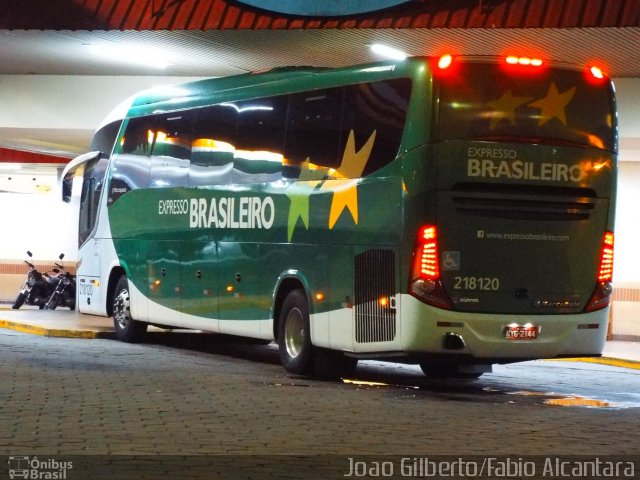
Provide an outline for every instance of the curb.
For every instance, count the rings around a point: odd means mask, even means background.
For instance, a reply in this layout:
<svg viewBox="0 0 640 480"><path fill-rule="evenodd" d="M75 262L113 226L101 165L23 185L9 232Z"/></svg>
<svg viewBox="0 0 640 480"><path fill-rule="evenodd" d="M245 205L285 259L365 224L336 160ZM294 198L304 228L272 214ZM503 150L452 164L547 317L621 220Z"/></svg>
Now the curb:
<svg viewBox="0 0 640 480"><path fill-rule="evenodd" d="M4 328L31 334L50 337L75 338L92 339L105 338L109 339L114 338L114 332L106 332L86 330L51 329L43 327L4 320L0 320L0 328Z"/></svg>
<svg viewBox="0 0 640 480"><path fill-rule="evenodd" d="M621 359L610 357L586 357L582 358L575 358L553 359L548 359L552 361L577 362L599 364L624 368L640 370L640 361Z"/></svg>

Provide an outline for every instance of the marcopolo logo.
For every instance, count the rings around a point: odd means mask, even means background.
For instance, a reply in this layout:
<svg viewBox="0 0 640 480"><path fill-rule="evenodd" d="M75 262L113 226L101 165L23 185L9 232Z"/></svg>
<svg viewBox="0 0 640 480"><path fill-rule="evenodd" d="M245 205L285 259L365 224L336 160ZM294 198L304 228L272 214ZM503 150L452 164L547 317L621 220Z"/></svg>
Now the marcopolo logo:
<svg viewBox="0 0 640 480"><path fill-rule="evenodd" d="M9 476L12 480L17 478L39 480L63 480L67 479L67 471L72 469L73 465L71 461L62 461L51 458L43 459L36 457L31 458L27 456L9 456L8 463Z"/></svg>

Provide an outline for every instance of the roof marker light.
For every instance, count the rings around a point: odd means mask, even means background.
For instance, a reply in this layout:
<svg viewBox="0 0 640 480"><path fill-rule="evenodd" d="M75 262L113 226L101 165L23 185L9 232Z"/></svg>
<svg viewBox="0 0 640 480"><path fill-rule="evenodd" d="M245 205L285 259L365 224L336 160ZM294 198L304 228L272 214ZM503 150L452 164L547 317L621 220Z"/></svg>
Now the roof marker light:
<svg viewBox="0 0 640 480"><path fill-rule="evenodd" d="M532 66L537 67L541 66L543 63L542 59L526 57L509 56L505 58L506 63L511 65L515 65Z"/></svg>
<svg viewBox="0 0 640 480"><path fill-rule="evenodd" d="M453 59L452 55L448 54L445 54L440 57L438 61L438 67L443 70L448 68L451 66Z"/></svg>
<svg viewBox="0 0 640 480"><path fill-rule="evenodd" d="M591 73L596 79L602 79L604 78L604 74L602 70L599 67L593 66L589 68Z"/></svg>

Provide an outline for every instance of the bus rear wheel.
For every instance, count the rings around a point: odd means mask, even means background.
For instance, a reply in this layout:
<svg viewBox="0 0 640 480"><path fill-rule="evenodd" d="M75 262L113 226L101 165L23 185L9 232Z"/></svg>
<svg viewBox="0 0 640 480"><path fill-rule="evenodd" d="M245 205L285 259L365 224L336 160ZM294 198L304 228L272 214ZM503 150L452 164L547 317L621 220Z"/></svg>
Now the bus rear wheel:
<svg viewBox="0 0 640 480"><path fill-rule="evenodd" d="M303 290L297 289L290 292L284 300L278 321L278 341L280 358L285 369L292 373L298 374L309 373L311 369L313 348L311 342L309 314L309 308L306 296Z"/></svg>
<svg viewBox="0 0 640 480"><path fill-rule="evenodd" d="M147 328L147 324L142 322L137 321L132 318L130 308L130 296L127 277L123 275L119 278L114 292L113 303L113 317L116 336L119 340L130 343L134 343L140 341L146 332Z"/></svg>

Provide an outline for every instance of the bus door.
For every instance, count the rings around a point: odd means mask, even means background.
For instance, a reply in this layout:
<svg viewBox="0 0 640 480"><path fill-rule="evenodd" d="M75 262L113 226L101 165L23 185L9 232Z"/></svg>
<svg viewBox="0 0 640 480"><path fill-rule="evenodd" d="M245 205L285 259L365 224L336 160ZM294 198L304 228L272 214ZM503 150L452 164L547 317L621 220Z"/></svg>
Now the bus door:
<svg viewBox="0 0 640 480"><path fill-rule="evenodd" d="M100 276L101 272L99 236L96 231L100 200L104 183L108 159L99 150L78 156L66 166L62 174L62 194L64 202L73 202L73 183L78 174L82 174L82 186L79 204L77 281L78 310L87 313L104 313L103 289L101 289Z"/></svg>

